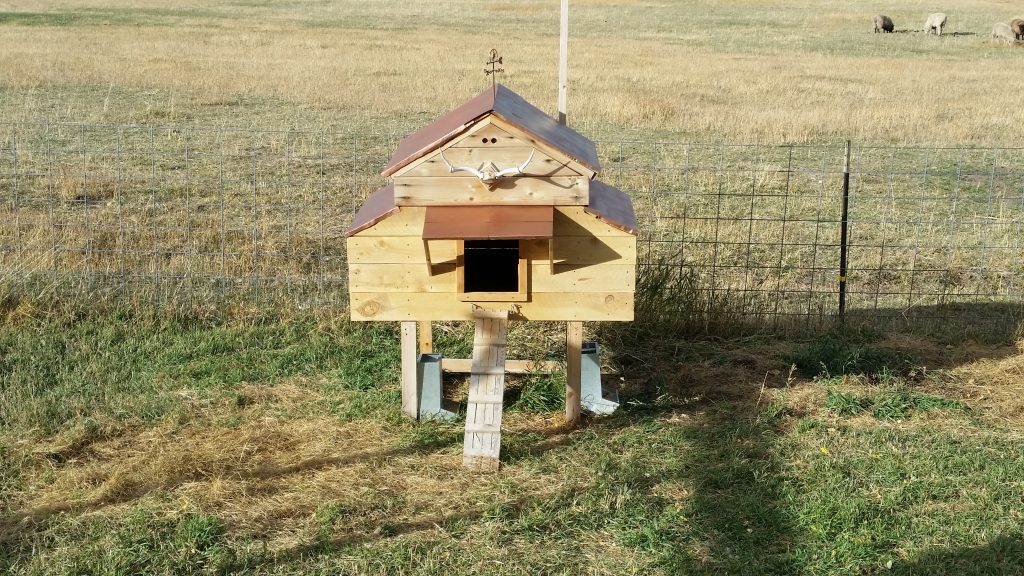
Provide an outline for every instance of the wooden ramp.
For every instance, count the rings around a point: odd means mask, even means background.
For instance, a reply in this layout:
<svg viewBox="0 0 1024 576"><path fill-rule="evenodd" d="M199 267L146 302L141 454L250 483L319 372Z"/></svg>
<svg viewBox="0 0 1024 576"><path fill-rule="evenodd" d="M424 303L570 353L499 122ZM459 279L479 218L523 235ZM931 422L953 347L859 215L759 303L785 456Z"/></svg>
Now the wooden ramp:
<svg viewBox="0 0 1024 576"><path fill-rule="evenodd" d="M503 401L505 378L506 346L508 311L495 311L476 309L473 313L476 323L466 419L464 446L464 463L466 467L484 470L497 470L499 466Z"/></svg>

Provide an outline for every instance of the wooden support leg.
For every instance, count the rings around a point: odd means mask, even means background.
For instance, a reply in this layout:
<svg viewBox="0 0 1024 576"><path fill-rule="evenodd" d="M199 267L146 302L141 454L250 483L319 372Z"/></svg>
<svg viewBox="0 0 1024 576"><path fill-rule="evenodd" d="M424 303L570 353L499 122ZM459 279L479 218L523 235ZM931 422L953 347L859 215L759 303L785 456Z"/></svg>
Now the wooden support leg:
<svg viewBox="0 0 1024 576"><path fill-rule="evenodd" d="M566 422L571 424L579 421L581 410L581 384L582 380L581 359L583 334L582 322L571 321L566 324L566 397L565 402Z"/></svg>
<svg viewBox="0 0 1024 576"><path fill-rule="evenodd" d="M431 321L422 321L418 323L419 325L419 349L421 354L428 354L433 353L432 330Z"/></svg>
<svg viewBox="0 0 1024 576"><path fill-rule="evenodd" d="M401 362L402 384L402 412L414 419L418 418L419 406L419 394L417 378L417 368L416 364L417 356L416 349L417 343L416 322L401 322Z"/></svg>

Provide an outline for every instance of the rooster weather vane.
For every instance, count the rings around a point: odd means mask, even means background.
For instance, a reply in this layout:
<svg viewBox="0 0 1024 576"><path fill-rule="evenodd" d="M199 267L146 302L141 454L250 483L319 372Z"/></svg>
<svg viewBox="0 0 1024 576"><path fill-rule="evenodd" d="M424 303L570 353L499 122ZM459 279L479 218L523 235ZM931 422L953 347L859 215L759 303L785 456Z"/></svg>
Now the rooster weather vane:
<svg viewBox="0 0 1024 576"><path fill-rule="evenodd" d="M485 76L491 76L492 82L492 90L495 96L496 94L496 77L497 73L504 73L504 68L497 68L497 65L502 64L502 57L499 56L496 49L492 48L490 51L490 57L486 64L491 68L484 70Z"/></svg>

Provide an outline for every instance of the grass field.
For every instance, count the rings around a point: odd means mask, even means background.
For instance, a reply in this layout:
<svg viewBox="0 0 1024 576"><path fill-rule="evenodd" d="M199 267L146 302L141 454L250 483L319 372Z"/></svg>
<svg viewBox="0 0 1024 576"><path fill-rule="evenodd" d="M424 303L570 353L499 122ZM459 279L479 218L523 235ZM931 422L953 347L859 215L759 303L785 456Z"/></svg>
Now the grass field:
<svg viewBox="0 0 1024 576"><path fill-rule="evenodd" d="M345 309L259 305L241 299L221 308L198 292L175 306L146 307L150 292L126 302L101 290L59 301L52 285L27 295L4 284L0 296L0 574L1024 574L1024 345L1018 325L950 325L931 338L895 332L834 331L803 339L737 335L724 316L700 327L658 311L690 308L672 278L641 293L637 323L588 326L627 402L616 415L562 426L563 375L529 376L509 382L502 472L483 476L462 469L459 424L412 423L399 413L397 326L352 324ZM344 255L323 242L341 234L358 192L368 192L389 151L381 146L465 100L486 86L481 66L492 46L505 56L504 83L550 112L556 100L557 2L176 2L68 0L6 3L0 13L0 121L19 123L21 143L37 138L24 121L143 125L122 130L55 128L64 164L50 165L45 149L0 159L0 245L24 248L2 254L3 279L37 271L184 276L282 277L298 283L311 274L344 285ZM853 238L871 248L856 265L879 271L929 263L958 272L933 279L952 290L1019 279L1019 152L957 151L962 146L1020 147L1020 48L989 44L991 24L1023 15L1011 2L968 0L953 5L763 1L645 2L573 1L570 124L594 139L812 144L792 191L779 180L785 148L722 159L718 147L667 146L656 152L666 166L686 159L701 169L649 177L644 153L630 150L608 165L610 176L652 214L697 216L716 209L736 228L713 231L723 240L756 239L766 247L752 258L793 270L796 287L818 254L791 248L820 229L751 228L754 213L811 218L824 190L833 191L837 174L813 172L838 142L951 146L955 149L893 159L867 147ZM557 358L561 326L518 324L510 331L512 357ZM467 356L468 325L438 325L437 346L448 356ZM913 31L937 8L951 15L942 39ZM290 145L270 131L221 136L218 127L305 130ZM704 240L710 230L693 223L689 229L657 228L658 238ZM314 160L318 130L340 135L329 160ZM894 18L899 34L872 35L871 16L880 11ZM352 152L352 135L381 135L372 149ZM319 205L325 185L354 194ZM751 262L750 248L714 263ZM960 211L935 210L931 202L951 200ZM832 282L830 263L812 274ZM466 384L453 380L453 396L463 398Z"/></svg>
<svg viewBox="0 0 1024 576"><path fill-rule="evenodd" d="M514 380L509 395L502 473L478 475L462 469L460 426L405 421L398 410L396 327L359 326L326 317L279 317L251 312L233 319L172 317L57 307L36 311L24 304L8 310L0 331L4 392L0 405L0 507L0 572L15 574L334 574L338 573L503 574L796 574L896 573L901 574L1017 574L1024 561L1024 453L1021 435L1023 351L1018 347L930 343L898 336L835 335L810 343L756 339L710 342L652 336L635 328L593 326L615 355L627 404L617 414L569 430L561 427L560 375ZM558 327L517 325L511 335L513 355L538 358L556 346ZM453 355L464 354L468 336L463 325L441 329L438 347Z"/></svg>
<svg viewBox="0 0 1024 576"><path fill-rule="evenodd" d="M4 72L0 111L3 119L178 123L270 128L327 126L405 133L457 105L487 85L482 66L492 46L504 54L504 83L550 112L556 103L558 3L453 1L430 3L335 2L181 2L68 0L9 4L0 14L4 35L0 67ZM1018 4L1009 1L965 0L944 8L950 19L943 39L917 33L934 4L917 1L895 5L877 1L838 4L824 1L774 2L763 1L637 2L586 0L572 3L570 122L592 137L685 137L726 142L824 142L847 139L875 143L1019 145L1019 49L989 44L991 24L1020 16ZM902 34L872 35L871 17L880 11L891 15Z"/></svg>

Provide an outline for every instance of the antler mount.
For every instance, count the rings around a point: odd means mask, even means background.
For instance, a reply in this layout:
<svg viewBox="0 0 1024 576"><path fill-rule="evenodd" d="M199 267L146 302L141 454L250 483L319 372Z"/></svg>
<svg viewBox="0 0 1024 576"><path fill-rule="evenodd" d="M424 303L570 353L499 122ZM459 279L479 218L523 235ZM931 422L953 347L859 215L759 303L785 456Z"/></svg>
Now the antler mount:
<svg viewBox="0 0 1024 576"><path fill-rule="evenodd" d="M519 165L503 169L499 169L493 162L489 161L484 162L477 168L469 166L453 166L444 155L442 150L440 156L442 160L448 168L449 173L466 172L476 176L489 190L493 190L498 184L501 179L510 176L520 175L527 166L532 160L535 151L531 150L530 154L524 163Z"/></svg>

